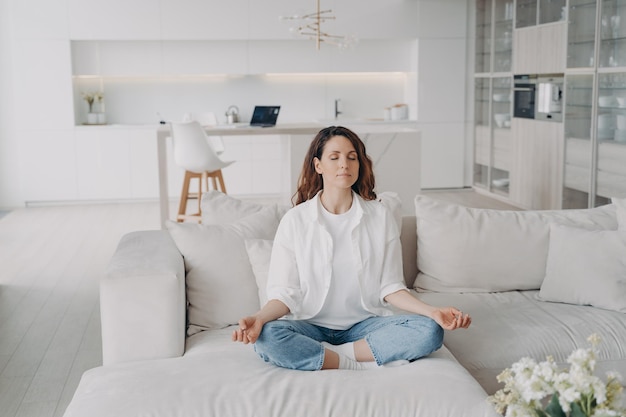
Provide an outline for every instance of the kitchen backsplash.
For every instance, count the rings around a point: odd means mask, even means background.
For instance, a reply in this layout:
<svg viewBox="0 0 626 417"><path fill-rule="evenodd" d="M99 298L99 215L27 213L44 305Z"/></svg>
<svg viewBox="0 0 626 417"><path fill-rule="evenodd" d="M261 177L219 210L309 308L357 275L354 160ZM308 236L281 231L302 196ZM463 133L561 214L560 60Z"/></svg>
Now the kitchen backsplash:
<svg viewBox="0 0 626 417"><path fill-rule="evenodd" d="M81 91L103 91L107 124L145 124L156 123L159 119L157 112L166 120L181 120L185 113L214 112L221 124L226 122L225 110L231 105L239 107L240 121L249 121L254 105L281 105L279 123L299 122L334 118L335 100L339 99L340 119L374 118L383 120L385 108L398 103L408 103L410 108L415 106L411 92L415 73L352 73L306 74L186 76L168 77L74 77L74 87L76 124L86 123L88 106L81 97Z"/></svg>

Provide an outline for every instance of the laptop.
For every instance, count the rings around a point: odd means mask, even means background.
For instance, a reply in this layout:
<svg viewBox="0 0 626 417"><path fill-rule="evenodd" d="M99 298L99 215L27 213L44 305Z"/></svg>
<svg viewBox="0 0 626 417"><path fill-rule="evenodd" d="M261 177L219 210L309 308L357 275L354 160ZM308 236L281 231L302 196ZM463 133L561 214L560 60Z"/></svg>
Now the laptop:
<svg viewBox="0 0 626 417"><path fill-rule="evenodd" d="M253 114L250 122L250 126L259 127L272 127L276 125L276 124L280 109L280 106L255 106Z"/></svg>

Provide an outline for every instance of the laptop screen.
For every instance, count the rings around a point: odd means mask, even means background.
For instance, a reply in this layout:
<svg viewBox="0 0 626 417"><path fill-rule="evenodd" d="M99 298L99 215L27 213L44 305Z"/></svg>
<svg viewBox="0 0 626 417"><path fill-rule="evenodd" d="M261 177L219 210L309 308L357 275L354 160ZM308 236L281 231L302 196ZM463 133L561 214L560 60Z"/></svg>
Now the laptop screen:
<svg viewBox="0 0 626 417"><path fill-rule="evenodd" d="M250 126L259 126L266 127L275 126L280 109L280 106L255 106L253 114L251 119Z"/></svg>

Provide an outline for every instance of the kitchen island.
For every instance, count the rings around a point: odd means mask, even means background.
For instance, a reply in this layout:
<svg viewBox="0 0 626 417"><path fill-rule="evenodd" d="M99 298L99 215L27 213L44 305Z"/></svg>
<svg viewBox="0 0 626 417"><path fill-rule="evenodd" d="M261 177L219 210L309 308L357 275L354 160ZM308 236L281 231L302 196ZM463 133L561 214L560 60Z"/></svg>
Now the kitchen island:
<svg viewBox="0 0 626 417"><path fill-rule="evenodd" d="M304 156L312 139L319 130L331 124L346 126L356 132L364 142L374 165L377 192L393 191L399 194L403 207L403 214L412 214L412 203L414 196L420 191L420 134L417 130L414 122L407 121L397 122L383 122L338 120L307 123L287 123L265 128L247 126L243 127L225 126L205 127L208 136L250 136L271 135L280 137L281 160L286 161L281 172L280 199L283 204L290 204L290 200L295 191ZM170 218L167 173L167 139L170 135L170 127L162 124L157 130L157 151L158 157L160 209L162 226Z"/></svg>

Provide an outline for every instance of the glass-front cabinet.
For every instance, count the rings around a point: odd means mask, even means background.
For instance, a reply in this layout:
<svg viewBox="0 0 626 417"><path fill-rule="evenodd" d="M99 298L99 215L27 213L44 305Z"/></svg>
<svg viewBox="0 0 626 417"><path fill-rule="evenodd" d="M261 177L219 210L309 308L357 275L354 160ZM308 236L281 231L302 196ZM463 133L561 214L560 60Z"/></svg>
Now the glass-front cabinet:
<svg viewBox="0 0 626 417"><path fill-rule="evenodd" d="M598 73L598 100L597 123L595 147L592 151L592 166L594 173L592 185L593 198L590 205L597 206L608 204L611 197L626 197L626 71L616 73Z"/></svg>
<svg viewBox="0 0 626 417"><path fill-rule="evenodd" d="M512 65L513 21L513 2L510 0L506 1L500 0L478 0L476 12L476 32L475 65L475 73L510 72Z"/></svg>
<svg viewBox="0 0 626 417"><path fill-rule="evenodd" d="M567 68L575 68L594 67L595 61L596 11L596 0L569 0L568 25Z"/></svg>
<svg viewBox="0 0 626 417"><path fill-rule="evenodd" d="M626 197L626 71L617 73L581 74L570 74L566 76L565 138L563 208L578 208L595 207L610 203L610 197ZM594 79L597 75L597 95L594 100Z"/></svg>
<svg viewBox="0 0 626 417"><path fill-rule="evenodd" d="M611 197L626 197L626 26L626 0L569 0L569 11L567 63L568 67L565 79L565 112L564 117L565 129L564 176L562 208L582 208L598 206L609 203Z"/></svg>
<svg viewBox="0 0 626 417"><path fill-rule="evenodd" d="M493 37L494 41L493 62L493 72L510 72L512 67L513 19L513 1L494 1L494 30Z"/></svg>
<svg viewBox="0 0 626 417"><path fill-rule="evenodd" d="M476 37L475 60L475 73L485 73L490 72L491 68L492 26L492 0L478 0L476 8Z"/></svg>
<svg viewBox="0 0 626 417"><path fill-rule="evenodd" d="M600 48L599 67L626 67L626 0L602 0L602 10L600 22Z"/></svg>
<svg viewBox="0 0 626 417"><path fill-rule="evenodd" d="M566 15L566 0L517 0L515 13L516 15L516 28L522 28L542 24L557 22L565 19Z"/></svg>
<svg viewBox="0 0 626 417"><path fill-rule="evenodd" d="M476 77L475 82L475 121L474 178L474 185L502 195L508 195L511 146L512 77L508 76L502 77Z"/></svg>
<svg viewBox="0 0 626 417"><path fill-rule="evenodd" d="M582 75L566 75L565 80L566 89L565 93L566 99L564 114L565 147L564 156L564 182L562 208L588 208L591 185L591 165L593 105L593 98L594 74L584 74Z"/></svg>
<svg viewBox="0 0 626 417"><path fill-rule="evenodd" d="M514 4L513 0L478 0L476 12L476 46L474 100L474 117L475 121L474 138L474 159L473 182L475 186L497 194L508 195L511 133L512 97L512 60Z"/></svg>
<svg viewBox="0 0 626 417"><path fill-rule="evenodd" d="M490 157L489 153L491 132L490 113L491 115L490 84L491 78L475 78L474 105L474 124L475 128L474 137L474 167L473 180L474 184L483 188L488 188L489 175Z"/></svg>

